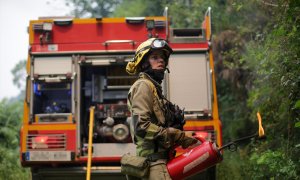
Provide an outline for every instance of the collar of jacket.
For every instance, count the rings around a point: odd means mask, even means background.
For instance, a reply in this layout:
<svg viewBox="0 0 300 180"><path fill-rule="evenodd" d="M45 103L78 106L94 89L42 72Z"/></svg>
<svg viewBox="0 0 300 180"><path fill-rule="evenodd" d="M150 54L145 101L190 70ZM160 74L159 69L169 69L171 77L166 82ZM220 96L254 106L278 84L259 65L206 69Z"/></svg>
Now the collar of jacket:
<svg viewBox="0 0 300 180"><path fill-rule="evenodd" d="M157 88L160 90L162 90L162 89L161 85L152 78L146 73L145 72L141 72L139 75L139 78L144 78L150 80L155 86Z"/></svg>

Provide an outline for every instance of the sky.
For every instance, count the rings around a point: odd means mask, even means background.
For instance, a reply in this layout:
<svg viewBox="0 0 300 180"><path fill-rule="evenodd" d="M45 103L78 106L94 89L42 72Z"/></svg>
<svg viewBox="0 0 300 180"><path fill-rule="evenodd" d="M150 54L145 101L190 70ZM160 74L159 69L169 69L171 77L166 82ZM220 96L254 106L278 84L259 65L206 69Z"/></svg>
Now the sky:
<svg viewBox="0 0 300 180"><path fill-rule="evenodd" d="M16 96L19 94L19 90L13 83L13 76L11 72L13 68L19 61L27 59L28 47L29 40L27 31L27 27L29 24L29 20L35 20L39 17L46 16L64 16L70 12L70 8L66 6L64 0L0 0L0 66L0 100L6 97L8 98Z"/></svg>

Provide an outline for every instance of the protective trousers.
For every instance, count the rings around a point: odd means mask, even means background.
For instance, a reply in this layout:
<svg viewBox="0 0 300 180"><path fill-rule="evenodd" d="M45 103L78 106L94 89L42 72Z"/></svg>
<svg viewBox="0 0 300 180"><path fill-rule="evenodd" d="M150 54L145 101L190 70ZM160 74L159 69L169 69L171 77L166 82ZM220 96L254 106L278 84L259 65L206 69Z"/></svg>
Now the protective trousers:
<svg viewBox="0 0 300 180"><path fill-rule="evenodd" d="M160 160L156 161L158 162L152 162L150 166L150 170L149 175L148 177L144 178L141 179L133 176L126 175L127 180L171 180L171 178L168 172L167 167L165 162L160 162Z"/></svg>

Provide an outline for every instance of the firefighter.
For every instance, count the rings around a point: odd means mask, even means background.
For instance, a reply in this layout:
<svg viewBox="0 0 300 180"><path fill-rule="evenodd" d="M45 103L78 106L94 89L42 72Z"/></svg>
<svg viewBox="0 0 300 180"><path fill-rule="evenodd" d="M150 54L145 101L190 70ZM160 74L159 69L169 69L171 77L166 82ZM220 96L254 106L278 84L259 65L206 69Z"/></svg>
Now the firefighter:
<svg viewBox="0 0 300 180"><path fill-rule="evenodd" d="M130 129L133 141L136 145L137 156L149 158L150 164L149 176L145 178L150 180L171 179L168 172L166 165L171 153L175 146L182 146L184 149L198 142L196 139L188 136L182 131L184 122L183 111L177 108L180 112L180 115L176 114L174 105L165 98L162 93L161 83L164 78L164 74L167 69L168 62L170 54L173 52L166 41L162 39L152 38L144 42L137 48L134 59L127 64L126 71L131 75L139 73L139 78L131 87L128 94L128 106L132 114L132 119L130 125ZM131 176L127 176L128 179L135 179Z"/></svg>

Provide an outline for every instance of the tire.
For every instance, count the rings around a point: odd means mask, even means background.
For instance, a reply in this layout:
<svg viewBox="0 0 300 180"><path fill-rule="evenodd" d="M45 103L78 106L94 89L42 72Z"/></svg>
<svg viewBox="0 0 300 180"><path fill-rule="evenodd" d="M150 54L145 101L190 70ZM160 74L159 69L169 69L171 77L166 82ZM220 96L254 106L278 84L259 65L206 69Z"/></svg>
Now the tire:
<svg viewBox="0 0 300 180"><path fill-rule="evenodd" d="M31 180L41 180L41 179L38 174L38 169L36 168L31 168Z"/></svg>

